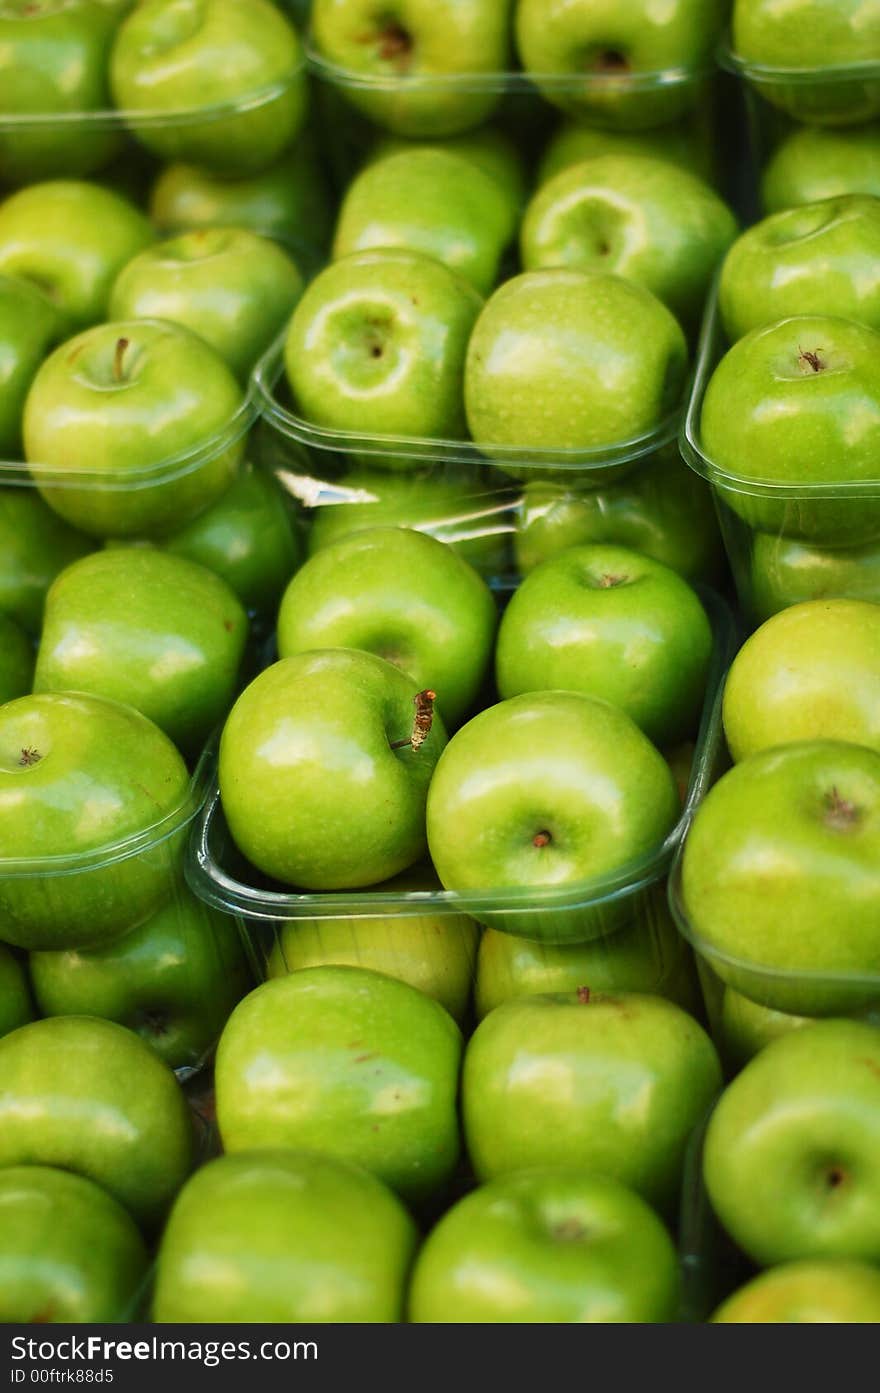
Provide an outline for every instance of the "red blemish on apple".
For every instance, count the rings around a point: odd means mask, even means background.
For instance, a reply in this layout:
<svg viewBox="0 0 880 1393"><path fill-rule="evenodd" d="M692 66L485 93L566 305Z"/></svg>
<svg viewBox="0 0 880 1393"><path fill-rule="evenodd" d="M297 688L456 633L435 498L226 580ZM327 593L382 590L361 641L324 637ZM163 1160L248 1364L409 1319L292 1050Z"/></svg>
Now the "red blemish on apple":
<svg viewBox="0 0 880 1393"><path fill-rule="evenodd" d="M874 1060L869 1058L865 1058L860 1061L874 1074L880 1079L880 1064Z"/></svg>

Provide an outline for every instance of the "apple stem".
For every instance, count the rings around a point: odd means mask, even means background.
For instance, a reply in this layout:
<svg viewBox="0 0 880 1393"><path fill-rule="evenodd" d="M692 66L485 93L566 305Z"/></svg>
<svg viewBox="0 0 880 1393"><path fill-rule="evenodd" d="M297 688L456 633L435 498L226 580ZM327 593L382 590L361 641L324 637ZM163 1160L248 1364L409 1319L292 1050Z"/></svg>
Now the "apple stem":
<svg viewBox="0 0 880 1393"><path fill-rule="evenodd" d="M813 351L808 350L804 351L799 349L799 362L807 364L813 372L819 372L825 369L825 364L819 355L824 350L820 349Z"/></svg>
<svg viewBox="0 0 880 1393"><path fill-rule="evenodd" d="M113 367L113 371L114 379L118 382L123 381L123 360L130 341L126 338L122 337L117 340L115 348Z"/></svg>
<svg viewBox="0 0 880 1393"><path fill-rule="evenodd" d="M577 990L577 997L579 1004L586 1005L590 1003L591 995L591 991L589 987L585 986L580 986Z"/></svg>
<svg viewBox="0 0 880 1393"><path fill-rule="evenodd" d="M542 848L546 846L551 842L552 838L550 833L546 831L539 831L533 838L533 845L537 848Z"/></svg>
<svg viewBox="0 0 880 1393"><path fill-rule="evenodd" d="M391 749L400 749L409 746L415 753L419 750L431 731L434 715L434 704L436 700L436 693L428 688L414 695L413 701L415 708L412 730L409 737L391 743Z"/></svg>
<svg viewBox="0 0 880 1393"><path fill-rule="evenodd" d="M25 767L32 766L39 762L42 757L37 749L31 747L26 747L21 750L19 762L20 766Z"/></svg>

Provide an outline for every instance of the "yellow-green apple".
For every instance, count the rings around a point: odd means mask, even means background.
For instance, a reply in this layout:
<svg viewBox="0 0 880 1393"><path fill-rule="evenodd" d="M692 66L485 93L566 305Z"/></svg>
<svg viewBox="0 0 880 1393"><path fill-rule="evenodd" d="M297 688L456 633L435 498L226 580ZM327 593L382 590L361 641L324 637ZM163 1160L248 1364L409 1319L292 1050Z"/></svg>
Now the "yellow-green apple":
<svg viewBox="0 0 880 1393"><path fill-rule="evenodd" d="M643 1323L674 1321L680 1280L674 1245L663 1223L641 1197L616 1181L561 1164L498 1177L459 1200L434 1226L417 1255L409 1288L408 1320L419 1323Z"/></svg>
<svg viewBox="0 0 880 1393"><path fill-rule="evenodd" d="M0 1170L0 1322L5 1324L108 1323L133 1317L136 1299L148 1273L149 1255L136 1223L116 1199L91 1180L50 1165L11 1165Z"/></svg>
<svg viewBox="0 0 880 1393"><path fill-rule="evenodd" d="M195 755L228 710L236 691L248 633L247 615L227 582L197 563L158 549L128 547L100 550L74 563L56 577L48 591L34 682L34 691L77 691L111 699L135 707L163 730L185 752Z"/></svg>
<svg viewBox="0 0 880 1393"><path fill-rule="evenodd" d="M880 530L880 505L866 497L830 497L816 485L856 484L876 479L880 430L880 333L868 326L832 315L799 315L750 331L725 354L709 380L702 406L700 426L702 448L715 467L737 477L736 487L717 480L717 493L746 522L760 531L789 535L821 544L855 546L875 538ZM798 486L819 495L797 494Z"/></svg>
<svg viewBox="0 0 880 1393"><path fill-rule="evenodd" d="M544 148L538 168L536 182L539 187L565 169L597 156L609 154L650 156L690 171L712 183L714 179L714 156L704 123L700 118L641 131L619 131L606 129L585 121L569 118L560 123Z"/></svg>
<svg viewBox="0 0 880 1393"><path fill-rule="evenodd" d="M526 271L563 266L578 270L597 270L620 275L649 289L690 329L697 325L715 268L737 235L737 221L728 206L708 184L687 170L647 155L619 153L595 156L561 171L540 186L526 209L520 232L521 261Z"/></svg>
<svg viewBox="0 0 880 1393"><path fill-rule="evenodd" d="M306 130L274 164L255 174L230 179L189 164L175 163L162 168L148 195L151 220L164 232L171 233L200 227L221 226L245 227L263 235L277 237L285 244L323 249L330 241L333 223L333 203L325 172L315 141Z"/></svg>
<svg viewBox="0 0 880 1393"><path fill-rule="evenodd" d="M880 1271L874 1264L843 1259L819 1258L784 1263L757 1275L726 1299L711 1317L712 1323L880 1323Z"/></svg>
<svg viewBox="0 0 880 1393"><path fill-rule="evenodd" d="M29 391L24 414L24 451L44 497L65 520L94 536L129 536L176 530L218 499L228 486L244 453L242 390L227 365L202 338L178 325L155 320L102 323L59 346L41 366Z"/></svg>
<svg viewBox="0 0 880 1393"><path fill-rule="evenodd" d="M94 541L70 527L49 508L34 488L0 487L0 609L34 637L41 629L45 595L56 573L94 548Z"/></svg>
<svg viewBox="0 0 880 1393"><path fill-rule="evenodd" d="M600 126L629 130L653 128L679 119L694 103L696 96L693 81L651 80L652 75L680 70L689 75L706 71L727 9L722 0L669 0L660 7L651 0L630 0L623 6L616 0L518 0L515 18L516 44L521 61L548 100L591 119Z"/></svg>
<svg viewBox="0 0 880 1393"><path fill-rule="evenodd" d="M414 529L387 527L355 532L319 550L296 572L285 591L278 614L277 639L279 657L286 658L320 648L360 649L391 662L422 688L436 691L437 707L447 727L456 726L472 708L490 662L497 625L497 607L488 585L468 563L442 542Z"/></svg>
<svg viewBox="0 0 880 1393"><path fill-rule="evenodd" d="M337 1159L292 1149L269 1149L213 1159L189 1179L176 1201L159 1246L151 1319L163 1322L396 1322L402 1320L406 1280L418 1238L414 1222L400 1201L370 1173Z"/></svg>
<svg viewBox="0 0 880 1393"><path fill-rule="evenodd" d="M33 1019L35 1013L28 976L24 963L13 951L10 947L0 943L0 1037Z"/></svg>
<svg viewBox="0 0 880 1393"><path fill-rule="evenodd" d="M766 748L792 742L823 739L847 741L880 750L880 604L850 599L812 600L780 611L751 635L734 660L726 680L723 702L724 730L731 755L736 762Z"/></svg>
<svg viewBox="0 0 880 1393"><path fill-rule="evenodd" d="M880 1256L880 1030L860 1021L830 1020L817 1022L774 1041L753 1058L726 1089L708 1123L703 1156L703 1175L711 1204L729 1234L752 1259L763 1266L805 1258L849 1258L876 1262Z"/></svg>
<svg viewBox="0 0 880 1393"><path fill-rule="evenodd" d="M662 995L695 1014L699 997L691 951L676 928L665 905L665 889L659 886L649 900L649 908L613 934L583 943L546 944L487 927L479 942L474 983L474 1007L478 1021L505 1001L526 996L575 991L586 982L595 992L638 992Z"/></svg>
<svg viewBox="0 0 880 1393"><path fill-rule="evenodd" d="M601 544L575 546L538 565L523 581L510 600L501 620L496 649L495 670L498 693L505 699L531 692L566 690L604 699L628 714L653 742L662 746L694 734L704 696L713 643L711 627L704 608L691 586L669 567L629 549Z"/></svg>
<svg viewBox="0 0 880 1393"><path fill-rule="evenodd" d="M293 24L271 0L141 0L119 27L110 56L109 77L115 105L128 112L128 128L149 150L163 159L184 161L231 175L256 172L272 164L299 133L306 115L307 93L301 44Z"/></svg>
<svg viewBox="0 0 880 1393"><path fill-rule="evenodd" d="M134 1033L112 1022L85 1016L66 1016L30 1022L0 1039L0 1168L25 1164L55 1166L93 1180L124 1206L145 1231L158 1227L193 1164L194 1128L186 1100L170 1068Z"/></svg>
<svg viewBox="0 0 880 1393"><path fill-rule="evenodd" d="M458 1161L460 1142L456 1107L461 1046L460 1029L439 1003L407 984L375 971L345 966L321 966L264 982L233 1010L218 1046L215 1070L217 1119L225 1152L238 1154L270 1147L300 1147L363 1166L407 1200L418 1203L431 1199L443 1188Z"/></svg>
<svg viewBox="0 0 880 1393"><path fill-rule="evenodd" d="M880 602L880 544L875 541L856 547L840 546L836 548L813 546L796 538L759 532L753 535L748 579L751 608L759 623L786 607L808 600L837 597Z"/></svg>
<svg viewBox="0 0 880 1393"><path fill-rule="evenodd" d="M518 504L514 545L517 572L525 576L541 562L573 546L589 543L608 543L637 551L672 568L687 580L715 581L723 562L723 550L712 495L706 483L684 465L676 447L669 446L650 456L624 477L605 484L581 487L543 481L526 484Z"/></svg>
<svg viewBox="0 0 880 1393"><path fill-rule="evenodd" d="M754 1001L731 987L725 987L722 994L720 1017L720 1044L723 1056L734 1069L739 1069L774 1040L811 1023L812 1018L779 1011Z"/></svg>
<svg viewBox="0 0 880 1393"><path fill-rule="evenodd" d="M863 270L880 256L880 198L852 193L776 213L744 232L726 254L719 282L719 308L725 332L731 343L755 328L795 315L835 315L858 321L880 330L880 289Z"/></svg>
<svg viewBox="0 0 880 1393"><path fill-rule="evenodd" d="M307 288L293 313L283 352L286 374L297 409L311 422L332 429L384 435L459 437L465 433L462 375L469 338L483 302L468 281L430 257L409 249L362 252L328 266ZM378 454L372 463L394 467L394 459Z"/></svg>
<svg viewBox="0 0 880 1393"><path fill-rule="evenodd" d="M456 733L441 756L431 782L427 805L428 844L437 873L446 888L462 892L519 891L502 927L528 938L551 942L583 942L619 927L631 907L624 902L583 903L661 845L679 815L679 797L670 767L628 715L603 700L573 692L553 691L520 695L482 711ZM543 900L553 902L553 912L541 913Z"/></svg>
<svg viewBox="0 0 880 1393"><path fill-rule="evenodd" d="M459 155L470 160L475 166L495 179L507 193L513 219L518 220L526 199L527 179L524 156L512 136L499 125L488 124L458 135L418 142L418 148L430 147ZM369 163L416 147L416 143L403 137L384 134L370 148L367 158Z"/></svg>
<svg viewBox="0 0 880 1393"><path fill-rule="evenodd" d="M15 621L0 612L0 704L22 696L30 692L33 677L35 655L32 640Z"/></svg>
<svg viewBox="0 0 880 1393"><path fill-rule="evenodd" d="M479 1180L560 1164L608 1177L634 1189L651 1203L668 1210L677 1195L688 1138L721 1087L721 1068L712 1041L692 1016L659 996L633 993L597 994L584 987L575 991L523 997L497 1006L478 1026L466 1048L462 1080L462 1115L467 1152Z"/></svg>
<svg viewBox="0 0 880 1393"><path fill-rule="evenodd" d="M108 299L115 276L123 265L156 238L147 218L124 197L98 184L61 178L23 188L0 203L0 274L30 282L48 298L58 318L53 338L68 336L106 318Z"/></svg>
<svg viewBox="0 0 880 1393"><path fill-rule="evenodd" d="M687 362L685 334L673 315L650 291L618 276L558 268L525 273L505 283L488 301L475 326L468 349L465 371L465 397L468 422L474 441L492 455L505 447L581 451L617 444L651 432L680 404Z"/></svg>
<svg viewBox="0 0 880 1393"><path fill-rule="evenodd" d="M703 942L717 974L730 985L776 1010L803 1015L845 1014L862 1008L877 999L876 975L880 966L880 752L833 739L785 744L751 755L721 777L697 810L686 841L682 865L682 898L694 934Z"/></svg>
<svg viewBox="0 0 880 1393"><path fill-rule="evenodd" d="M21 459L21 421L25 398L33 377L57 336L58 316L50 299L33 283L0 274L0 460L12 461Z"/></svg>
<svg viewBox="0 0 880 1393"><path fill-rule="evenodd" d="M880 197L880 123L867 124L843 128L829 128L797 125L779 141L765 165L760 181L763 209L769 214L800 205L848 194L867 194Z"/></svg>
<svg viewBox="0 0 880 1393"><path fill-rule="evenodd" d="M385 915L331 918L292 919L279 925L267 963L267 977L274 978L307 968L326 965L344 965L375 970L398 979L436 999L460 1024L468 1008L476 958L479 929L472 919L429 902L406 913L389 910ZM375 893L401 896L436 894L442 888L430 870L415 868L375 888Z"/></svg>
<svg viewBox="0 0 880 1393"><path fill-rule="evenodd" d="M430 534L449 545L487 579L508 575L511 569L508 543L511 527L511 498L500 494L476 469L440 464L401 472L364 468L353 468L328 490L312 514L307 539L307 551L312 554L347 534L376 526L406 526Z"/></svg>
<svg viewBox="0 0 880 1393"><path fill-rule="evenodd" d="M119 935L151 914L165 897L184 829L175 818L185 804L190 779L183 759L167 736L138 711L101 698L73 693L46 693L22 697L0 707L0 843L6 868L0 883L0 939L26 949L51 949L99 944ZM153 847L140 845L158 825L162 829Z"/></svg>
<svg viewBox="0 0 880 1393"><path fill-rule="evenodd" d="M490 79L510 66L510 0L461 0L439 7L430 0L399 0L392 6L378 6L371 0L315 0L311 13L311 34L320 58L352 74L343 89L347 99L375 123L399 135L414 137L453 135L483 122L500 100L502 87ZM461 80L460 74L475 74L474 81Z"/></svg>
<svg viewBox="0 0 880 1393"><path fill-rule="evenodd" d="M433 257L474 285L483 295L490 292L498 280L501 258L516 229L516 211L499 181L462 155L438 148L414 147L367 165L352 181L341 204L333 245L333 259L376 249L401 248Z"/></svg>
<svg viewBox="0 0 880 1393"><path fill-rule="evenodd" d="M108 317L112 319L164 319L191 329L213 347L240 379L246 381L257 359L285 325L303 289L303 279L292 258L273 241L241 227L196 228L145 249L124 266L116 278L109 298Z"/></svg>
<svg viewBox="0 0 880 1393"><path fill-rule="evenodd" d="M231 1010L253 984L235 920L202 904L181 885L152 917L113 942L96 949L30 953L29 966L35 999L41 1016L87 1015L113 1020L135 1032L174 1069L190 1070L199 1065L218 1039Z"/></svg>
<svg viewBox="0 0 880 1393"><path fill-rule="evenodd" d="M219 782L225 816L237 846L258 869L282 882L318 890L361 888L387 879L420 860L426 848L425 809L430 778L446 739L441 717L432 714L431 696L389 662L372 654L346 649L327 649L303 654L276 662L257 677L239 697L225 725L220 743Z"/></svg>
<svg viewBox="0 0 880 1393"><path fill-rule="evenodd" d="M107 77L108 57L116 20L108 5L92 0L2 0L0 7L0 83L4 117L13 117L0 132L0 183L9 184L27 183L61 174L72 176L88 174L107 164L119 146L119 136L112 123L76 118L79 113L93 113L110 107Z"/></svg>

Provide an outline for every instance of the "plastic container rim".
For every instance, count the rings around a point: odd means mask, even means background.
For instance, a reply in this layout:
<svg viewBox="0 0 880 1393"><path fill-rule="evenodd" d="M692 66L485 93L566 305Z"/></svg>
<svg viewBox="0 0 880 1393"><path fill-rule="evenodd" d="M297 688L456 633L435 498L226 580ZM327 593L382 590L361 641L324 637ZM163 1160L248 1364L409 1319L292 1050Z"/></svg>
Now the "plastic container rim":
<svg viewBox="0 0 880 1393"><path fill-rule="evenodd" d="M462 914L476 917L513 911L522 914L581 909L627 898L657 883L662 878L712 780L712 756L721 738L721 704L722 678L733 656L734 619L725 601L707 586L696 586L713 628L713 650L688 787L681 814L664 839L647 853L602 877L555 888L525 887L479 891L428 890L399 893L366 889L330 893L256 889L234 878L215 862L210 849L211 830L220 806L215 746L211 790L192 825L185 874L192 891L213 907L249 919L272 921L308 918L341 917L359 919L436 914Z"/></svg>
<svg viewBox="0 0 880 1393"><path fill-rule="evenodd" d="M317 450L348 454L387 456L392 455L421 462L477 464L503 470L506 463L524 469L599 473L604 470L635 462L673 442L679 433L684 409L690 392L688 383L679 405L651 430L623 441L583 449L494 446L479 446L471 440L448 440L439 438L368 434L345 430L336 430L314 425L287 408L278 399L275 390L283 375L283 355L287 332L286 327L256 364L250 383L259 400L259 413L279 434L297 443Z"/></svg>
<svg viewBox="0 0 880 1393"><path fill-rule="evenodd" d="M771 480L745 478L721 467L704 451L701 438L701 415L705 393L716 366L727 350L720 319L719 300L720 271L716 276L705 308L688 402L682 418L679 440L680 453L687 464L708 483L730 493L736 493L752 497L782 500L813 499L839 499L880 496L880 476L875 480L824 481L793 484L784 484Z"/></svg>
<svg viewBox="0 0 880 1393"><path fill-rule="evenodd" d="M733 47L729 31L716 48L716 59L719 66L724 70L759 85L778 84L830 86L842 82L863 82L867 80L880 82L880 60L806 67L794 65L774 65L751 61L738 54Z"/></svg>

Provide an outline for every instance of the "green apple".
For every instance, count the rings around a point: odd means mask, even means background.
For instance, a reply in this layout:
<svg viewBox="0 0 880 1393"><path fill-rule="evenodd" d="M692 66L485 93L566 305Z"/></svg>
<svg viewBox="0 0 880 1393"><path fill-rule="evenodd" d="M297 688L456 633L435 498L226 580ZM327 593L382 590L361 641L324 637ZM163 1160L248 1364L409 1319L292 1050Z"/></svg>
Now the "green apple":
<svg viewBox="0 0 880 1393"><path fill-rule="evenodd" d="M765 212L769 214L788 208L848 194L864 194L880 196L880 124L867 124L840 129L805 126L797 126L778 143L766 163L760 181L762 202Z"/></svg>
<svg viewBox="0 0 880 1393"><path fill-rule="evenodd" d="M0 1168L23 1164L56 1166L94 1181L121 1203L144 1230L155 1230L193 1165L194 1128L186 1100L170 1068L134 1033L112 1022L85 1016L65 1016L31 1022L0 1039Z"/></svg>
<svg viewBox="0 0 880 1393"><path fill-rule="evenodd" d="M781 1011L809 1015L842 1014L860 1009L877 998L876 976L880 959L880 753L864 747L831 740L815 740L766 749L746 759L722 776L697 810L685 846L682 867L682 897L693 933L702 941L714 969L723 980L765 1006Z"/></svg>
<svg viewBox="0 0 880 1393"><path fill-rule="evenodd" d="M284 351L285 369L296 408L310 421L325 428L370 434L445 437L464 435L462 380L467 343L483 302L468 282L433 259L415 251L390 249L359 253L329 266L307 287L292 316ZM380 455L372 463L392 465L392 461Z"/></svg>
<svg viewBox="0 0 880 1393"><path fill-rule="evenodd" d="M518 508L514 545L517 572L525 576L541 563L574 546L590 543L605 543L633 549L673 569L689 581L716 581L725 559L710 487L683 464L676 446L668 446L650 456L622 479L595 487L557 484L543 480L525 485Z"/></svg>
<svg viewBox="0 0 880 1393"><path fill-rule="evenodd" d="M511 569L508 541L511 529L511 498L499 496L498 489L473 468L441 464L400 472L363 468L348 470L339 482L321 492L320 506L314 508L306 544L310 555L351 533L378 526L407 526L429 534L446 543L488 580L508 575Z"/></svg>
<svg viewBox="0 0 880 1393"><path fill-rule="evenodd" d="M244 452L242 391L229 368L201 338L180 326L156 320L103 323L60 345L39 369L26 400L23 429L25 453L45 500L68 522L95 536L133 536L177 530L220 497L231 481Z"/></svg>
<svg viewBox="0 0 880 1393"><path fill-rule="evenodd" d="M275 1322L392 1323L402 1319L406 1278L417 1242L416 1226L402 1204L373 1176L338 1159L292 1150L269 1149L241 1155L228 1155L212 1160L187 1182L174 1205L159 1250L151 1318L158 1323Z"/></svg>
<svg viewBox="0 0 880 1393"><path fill-rule="evenodd" d="M766 1265L806 1258L845 1258L878 1261L880 1249L880 1030L863 1022L830 1019L787 1034L762 1050L725 1090L708 1124L703 1155L703 1174L711 1205L730 1235L756 1263Z"/></svg>
<svg viewBox="0 0 880 1393"><path fill-rule="evenodd" d="M222 227L194 229L142 251L121 270L113 285L107 314L110 319L166 319L190 329L210 344L242 381L246 381L256 361L284 327L303 289L303 279L292 259L275 242L244 229Z"/></svg>
<svg viewBox="0 0 880 1393"><path fill-rule="evenodd" d="M311 35L320 58L344 72L340 83L347 99L378 125L398 135L414 137L448 136L470 129L483 122L499 102L502 86L486 79L509 68L509 5L506 0L456 0L456 4L439 7L431 0L395 0L394 5L376 5L373 0L314 0L311 12ZM474 74L475 81L461 81L459 74Z"/></svg>
<svg viewBox="0 0 880 1393"><path fill-rule="evenodd" d="M880 114L880 85L862 72L853 80L845 71L848 66L869 65L880 59L880 13L872 0L785 0L734 0L731 31L732 49L743 62L756 69L795 69L796 80L760 81L759 92L767 100L799 120L816 124L847 125L868 120ZM806 81L804 70L814 70L814 80ZM834 68L845 69L835 81Z"/></svg>
<svg viewBox="0 0 880 1393"><path fill-rule="evenodd" d="M235 474L232 482L218 500L184 527L164 536L159 543L165 550L198 563L219 575L235 593L248 611L263 614L274 612L284 587L300 561L301 543L294 521L292 507L273 477L264 470L245 460Z"/></svg>
<svg viewBox="0 0 880 1393"><path fill-rule="evenodd" d="M735 1069L740 1068L772 1042L811 1023L812 1018L779 1011L760 1004L727 986L723 991L720 1020L720 1037L723 1055Z"/></svg>
<svg viewBox="0 0 880 1393"><path fill-rule="evenodd" d="M61 179L24 187L0 203L0 274L32 283L47 296L58 317L53 338L62 338L105 319L110 291L116 274L129 260L156 238L147 218L126 199L99 184Z"/></svg>
<svg viewBox="0 0 880 1393"><path fill-rule="evenodd" d="M411 1203L431 1199L447 1182L459 1157L459 1131L456 1107L461 1044L459 1027L438 1003L406 983L376 972L345 965L309 968L262 984L233 1011L218 1047L215 1069L217 1118L224 1149L228 1154L281 1146L303 1148L363 1166Z"/></svg>
<svg viewBox="0 0 880 1393"><path fill-rule="evenodd" d="M474 987L475 1014L479 1020L505 1001L526 996L575 991L584 982L598 992L643 992L664 996L696 1015L698 1008L698 992L691 951L675 927L665 903L665 891L662 886L651 895L647 909L610 936L582 943L546 944L489 928L484 930L478 949Z"/></svg>
<svg viewBox="0 0 880 1393"><path fill-rule="evenodd" d="M880 1323L880 1271L874 1264L834 1258L822 1258L781 1264L771 1270L759 1274L725 1300L711 1318L713 1323Z"/></svg>
<svg viewBox="0 0 880 1393"><path fill-rule="evenodd" d="M45 595L57 572L94 548L93 540L74 530L53 512L34 489L15 487L0 487L0 609L34 637L41 629Z"/></svg>
<svg viewBox="0 0 880 1393"><path fill-rule="evenodd" d="M445 1214L429 1234L416 1259L409 1292L409 1320L420 1323L638 1323L674 1321L677 1307L679 1280L676 1250L663 1223L639 1196L611 1179L560 1166L498 1177L464 1197Z"/></svg>
<svg viewBox="0 0 880 1393"><path fill-rule="evenodd" d="M224 727L220 746L219 782L225 816L236 845L258 869L284 883L317 890L359 889L387 879L420 860L425 850L425 809L429 782L446 737L441 718L435 714L426 735L421 716L424 693L394 665L370 653L329 648L278 661L258 676L239 697Z"/></svg>
<svg viewBox="0 0 880 1393"><path fill-rule="evenodd" d="M708 184L687 170L647 155L615 153L596 156L561 171L539 187L526 210L520 232L521 260L526 272L561 266L587 271L596 270L620 275L651 290L688 327L696 327L715 269L737 234L737 222L729 207Z"/></svg>
<svg viewBox="0 0 880 1393"><path fill-rule="evenodd" d="M462 155L439 148L414 147L367 165L352 181L342 201L333 244L333 259L376 249L401 248L433 257L470 282L482 295L490 292L498 280L502 255L515 233L516 212L498 181Z"/></svg>
<svg viewBox="0 0 880 1393"><path fill-rule="evenodd" d="M387 916L293 919L280 924L267 963L267 977L274 978L307 968L328 965L345 965L379 971L402 981L436 999L460 1025L469 1005L479 930L475 923L463 914L447 912L429 901L420 912L391 912ZM443 889L431 871L414 869L376 887L376 893L394 896L435 895Z"/></svg>
<svg viewBox="0 0 880 1393"><path fill-rule="evenodd" d="M512 137L498 125L485 125L458 135L415 143L403 137L384 134L375 141L368 153L367 162L374 163L378 160L416 148L432 148L464 157L502 186L508 197L512 220L517 223L527 196L527 179L524 157Z"/></svg>
<svg viewBox="0 0 880 1393"><path fill-rule="evenodd" d="M496 649L495 670L498 693L505 699L531 692L566 690L601 698L627 713L656 745L671 744L695 733L703 701L714 638L705 610L691 586L671 569L630 549L600 544L575 546L540 564L525 579L510 600L501 620Z"/></svg>
<svg viewBox="0 0 880 1393"><path fill-rule="evenodd" d="M428 795L427 828L430 851L438 875L446 888L462 892L518 891L501 928L543 942L583 942L618 928L632 907L624 902L583 903L660 846L679 816L679 799L671 769L627 714L604 701L573 692L551 691L518 696L482 711L457 732L439 760Z"/></svg>
<svg viewBox="0 0 880 1393"><path fill-rule="evenodd" d="M8 946L0 943L0 1037L32 1020L35 1014L28 977L24 965Z"/></svg>
<svg viewBox="0 0 880 1393"><path fill-rule="evenodd" d="M0 460L12 461L21 459L21 421L25 398L35 373L57 336L58 318L51 301L35 285L0 274Z"/></svg>
<svg viewBox="0 0 880 1393"><path fill-rule="evenodd" d="M748 332L723 356L708 384L703 401L700 426L702 448L715 467L737 477L735 486L716 480L717 494L753 528L822 544L856 546L880 534L880 504L866 497L805 496L796 489L873 481L877 475L877 456L880 449L880 332L837 316L795 316ZM778 498L765 485L781 486Z"/></svg>
<svg viewBox="0 0 880 1393"><path fill-rule="evenodd" d="M505 448L589 451L627 441L652 431L680 404L687 364L685 335L673 315L651 292L618 276L560 268L524 273L507 282L489 299L475 326L468 349L465 371L465 397L468 422L474 441L492 455Z"/></svg>
<svg viewBox="0 0 880 1393"><path fill-rule="evenodd" d="M423 689L434 689L439 711L447 727L456 726L472 708L490 663L497 626L497 606L488 585L465 560L436 538L412 529L385 527L355 532L317 551L294 576L285 591L278 614L277 641L279 657L285 658L322 648L360 649L391 662Z"/></svg>
<svg viewBox="0 0 880 1393"><path fill-rule="evenodd" d="M183 751L196 754L229 708L236 691L248 633L248 618L236 595L222 579L199 564L154 548L103 549L79 560L56 577L48 593L34 681L34 691L77 691L112 699L136 708L162 729Z"/></svg>
<svg viewBox="0 0 880 1393"><path fill-rule="evenodd" d="M880 329L880 289L863 270L880 257L880 199L855 193L791 209L772 215L745 232L730 249L724 261L719 287L719 308L726 335L731 343L751 330L794 315L838 315Z"/></svg>
<svg viewBox="0 0 880 1393"><path fill-rule="evenodd" d="M608 130L580 120L569 118L560 123L545 147L540 160L536 182L539 187L564 170L585 160L608 154L625 155L642 155L662 160L693 173L710 182L714 182L714 153L706 136L705 123L699 119L637 132Z"/></svg>
<svg viewBox="0 0 880 1393"><path fill-rule="evenodd" d="M747 641L737 655L728 674L723 698L723 720L728 746L734 761L742 760L763 749L796 741L825 740L848 741L880 751L880 604L848 599L813 600L785 609L767 621Z"/></svg>
<svg viewBox="0 0 880 1393"><path fill-rule="evenodd" d="M2 0L0 7L0 84L4 117L14 118L0 129L0 182L7 184L27 183L61 174L69 177L87 174L101 168L112 158L121 142L111 123L77 119L77 113L94 113L110 106L107 79L107 62L115 21L108 5L87 0Z"/></svg>
<svg viewBox="0 0 880 1393"><path fill-rule="evenodd" d="M168 902L148 920L111 943L96 949L31 953L29 964L35 999L41 1016L89 1015L115 1021L139 1035L173 1069L190 1070L200 1065L219 1037L230 1012L252 984L236 921L202 904L181 885Z"/></svg>
<svg viewBox="0 0 880 1393"><path fill-rule="evenodd" d="M22 696L30 692L33 677L35 656L32 639L12 620L0 612L0 704Z"/></svg>
<svg viewBox="0 0 880 1393"><path fill-rule="evenodd" d="M108 1323L132 1317L136 1299L148 1273L149 1257L142 1237L130 1214L109 1194L89 1179L50 1166L29 1164L0 1169L0 1322L5 1324Z"/></svg>
<svg viewBox="0 0 880 1393"><path fill-rule="evenodd" d="M707 71L726 10L723 0L668 0L660 6L653 0L630 0L623 6L616 0L518 0L515 19L517 48L523 65L548 100L594 121L597 125L626 130L648 129L675 121L692 107L698 94L691 76ZM684 70L686 81L668 80L670 70Z"/></svg>
<svg viewBox="0 0 880 1393"><path fill-rule="evenodd" d="M22 697L0 707L0 840L5 868L0 881L0 939L29 950L97 945L144 920L164 900L184 829L178 821L190 784L185 762L166 735L137 711L94 696L50 693ZM157 826L161 828L152 847L141 844Z"/></svg>
<svg viewBox="0 0 880 1393"><path fill-rule="evenodd" d="M842 597L880 602L880 544L873 542L859 547L819 548L790 537L758 533L753 536L749 578L752 610L760 623L785 607L809 600L830 597Z"/></svg>
<svg viewBox="0 0 880 1393"><path fill-rule="evenodd" d="M301 43L293 26L271 0L141 0L119 27L110 58L110 84L116 106L127 112L129 129L149 150L164 160L184 161L230 175L254 173L273 164L301 130L306 114L307 94Z"/></svg>
<svg viewBox="0 0 880 1393"><path fill-rule="evenodd" d="M263 172L231 179L196 166L174 162L162 169L151 188L149 202L151 220L166 234L207 226L230 226L248 228L263 235L276 237L298 249L300 245L319 250L329 244L333 225L332 197L316 144L307 131L303 131L289 150Z"/></svg>
<svg viewBox="0 0 880 1393"><path fill-rule="evenodd" d="M466 1049L462 1077L462 1116L467 1149L478 1180L560 1164L613 1179L635 1190L653 1204L668 1210L677 1196L688 1138L721 1087L721 1068L712 1041L690 1015L662 997L633 993L597 994L584 987L576 991L521 997L498 1006L479 1024Z"/></svg>

